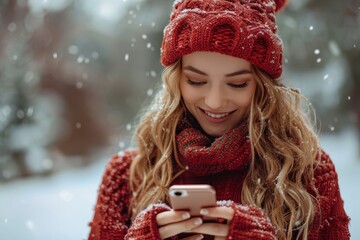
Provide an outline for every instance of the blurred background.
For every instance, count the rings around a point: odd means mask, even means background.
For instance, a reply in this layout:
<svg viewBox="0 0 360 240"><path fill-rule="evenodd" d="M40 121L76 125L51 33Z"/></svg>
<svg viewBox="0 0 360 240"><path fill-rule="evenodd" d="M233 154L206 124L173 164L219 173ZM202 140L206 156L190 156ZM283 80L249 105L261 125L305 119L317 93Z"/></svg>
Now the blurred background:
<svg viewBox="0 0 360 240"><path fill-rule="evenodd" d="M114 154L129 147L135 119L141 107L150 100L160 84L162 68L159 59L163 28L167 24L173 0L0 0L0 229L1 239L86 239L89 231L87 224L92 218L98 186L107 161ZM360 239L360 211L355 202L360 196L355 189L360 181L360 0L303 0L290 2L286 10L278 15L279 34L285 45L284 71L283 78L287 85L301 89L302 93L310 99L317 111L319 120L318 124L322 146L332 157L338 170L340 186L346 209L352 219L351 226L352 239Z"/></svg>

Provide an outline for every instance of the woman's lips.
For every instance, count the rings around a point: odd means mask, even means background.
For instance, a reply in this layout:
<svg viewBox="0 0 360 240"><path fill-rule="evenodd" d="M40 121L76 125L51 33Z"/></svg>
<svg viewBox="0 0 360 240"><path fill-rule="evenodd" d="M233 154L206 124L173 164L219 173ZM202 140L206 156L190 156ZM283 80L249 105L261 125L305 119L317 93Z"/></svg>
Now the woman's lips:
<svg viewBox="0 0 360 240"><path fill-rule="evenodd" d="M235 112L236 111L226 112L218 113L210 112L200 108L201 111L204 115L207 120L214 123L221 123L225 121L231 117L231 114Z"/></svg>

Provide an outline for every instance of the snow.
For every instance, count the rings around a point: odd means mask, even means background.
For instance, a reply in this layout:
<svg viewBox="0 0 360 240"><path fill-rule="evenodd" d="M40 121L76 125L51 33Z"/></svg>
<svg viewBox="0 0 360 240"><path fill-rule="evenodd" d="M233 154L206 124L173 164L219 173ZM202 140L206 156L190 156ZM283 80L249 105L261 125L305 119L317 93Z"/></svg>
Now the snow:
<svg viewBox="0 0 360 240"><path fill-rule="evenodd" d="M31 178L0 185L0 227L1 239L5 240L20 239L36 240L39 239L86 239L89 230L87 224L90 220L92 216L98 186L106 161L101 161L85 168L64 172L48 177L41 177Z"/></svg>
<svg viewBox="0 0 360 240"><path fill-rule="evenodd" d="M12 182L0 185L0 231L2 240L24 239L33 240L86 239L89 231L88 224L92 217L98 186L107 160L101 160L85 168L66 171L47 177L36 177ZM353 187L360 183L360 168L359 143L354 129L349 129L339 133L332 132L321 136L322 146L334 160L339 176L341 192L347 212L352 219L350 229L353 239L360 239L360 229L355 227L360 225L360 208L356 207L360 195L360 191L356 191Z"/></svg>

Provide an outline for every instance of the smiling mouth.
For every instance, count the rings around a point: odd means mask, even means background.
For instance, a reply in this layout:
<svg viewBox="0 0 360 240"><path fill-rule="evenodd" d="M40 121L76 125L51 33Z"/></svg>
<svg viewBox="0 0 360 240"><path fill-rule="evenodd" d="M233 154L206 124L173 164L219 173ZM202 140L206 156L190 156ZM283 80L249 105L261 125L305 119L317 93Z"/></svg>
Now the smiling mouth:
<svg viewBox="0 0 360 240"><path fill-rule="evenodd" d="M228 116L234 112L236 111L233 111L225 113L218 114L209 112L205 110L201 109L206 115L214 119L219 119L224 118Z"/></svg>

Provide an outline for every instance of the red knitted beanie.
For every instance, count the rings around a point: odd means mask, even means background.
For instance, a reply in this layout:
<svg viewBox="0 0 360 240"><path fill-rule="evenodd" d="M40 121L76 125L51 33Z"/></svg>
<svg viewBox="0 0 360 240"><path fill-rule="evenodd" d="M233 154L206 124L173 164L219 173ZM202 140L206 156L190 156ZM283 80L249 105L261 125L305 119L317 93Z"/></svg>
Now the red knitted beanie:
<svg viewBox="0 0 360 240"><path fill-rule="evenodd" d="M277 35L277 27L275 23L275 13L283 8L286 4L286 0L175 0L169 23L164 30L164 34L161 52L161 61L164 66L168 66L174 63L183 56L198 51L205 51L216 52L244 59L266 72L273 78L279 78L282 72L282 57L283 51L281 39Z"/></svg>

